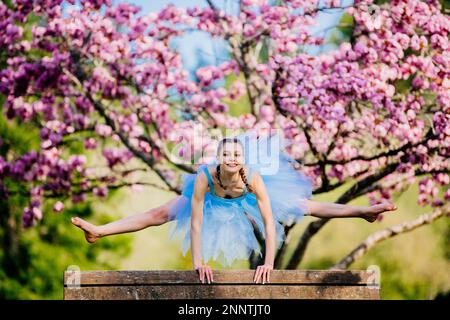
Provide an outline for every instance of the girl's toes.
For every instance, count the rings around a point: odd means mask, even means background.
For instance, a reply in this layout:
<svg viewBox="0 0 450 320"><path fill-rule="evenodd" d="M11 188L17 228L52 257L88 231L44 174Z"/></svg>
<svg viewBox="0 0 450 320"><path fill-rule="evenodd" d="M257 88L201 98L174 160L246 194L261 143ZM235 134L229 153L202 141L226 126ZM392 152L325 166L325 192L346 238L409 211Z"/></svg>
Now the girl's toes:
<svg viewBox="0 0 450 320"><path fill-rule="evenodd" d="M388 210L395 210L398 208L394 205L392 204L388 206Z"/></svg>

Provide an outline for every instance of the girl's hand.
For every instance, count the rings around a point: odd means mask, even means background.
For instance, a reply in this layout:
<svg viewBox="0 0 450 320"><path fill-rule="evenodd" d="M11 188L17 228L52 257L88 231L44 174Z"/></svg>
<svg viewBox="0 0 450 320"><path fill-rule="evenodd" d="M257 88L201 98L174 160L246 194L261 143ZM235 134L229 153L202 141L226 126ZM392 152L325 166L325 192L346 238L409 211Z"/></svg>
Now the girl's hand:
<svg viewBox="0 0 450 320"><path fill-rule="evenodd" d="M200 265L195 267L195 270L198 272L200 281L203 283L205 283L205 275L208 282L209 283L213 282L213 275L211 267L210 267L206 265Z"/></svg>
<svg viewBox="0 0 450 320"><path fill-rule="evenodd" d="M369 222L373 222L377 220L381 220L382 216L381 213L385 212L386 211L392 211L397 210L397 206L393 204L388 202L383 203L371 206L367 208L368 210L362 214L362 218L363 218Z"/></svg>
<svg viewBox="0 0 450 320"><path fill-rule="evenodd" d="M257 268L253 281L257 283L262 277L262 281L263 285L265 282L270 282L270 271L273 270L273 265L271 264L265 264L257 267Z"/></svg>

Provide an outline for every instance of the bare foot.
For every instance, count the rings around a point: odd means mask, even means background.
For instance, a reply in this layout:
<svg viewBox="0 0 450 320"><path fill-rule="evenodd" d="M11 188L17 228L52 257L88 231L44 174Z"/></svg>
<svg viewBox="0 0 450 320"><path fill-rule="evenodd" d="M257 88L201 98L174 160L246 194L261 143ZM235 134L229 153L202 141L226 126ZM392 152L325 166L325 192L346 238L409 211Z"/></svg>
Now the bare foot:
<svg viewBox="0 0 450 320"><path fill-rule="evenodd" d="M397 210L397 206L391 203L387 202L383 202L383 203L375 205L368 207L368 211L362 215L362 219L363 218L369 222L373 222L377 220L381 220L382 219L382 215L380 214L386 211L392 211Z"/></svg>
<svg viewBox="0 0 450 320"><path fill-rule="evenodd" d="M96 226L78 217L72 217L71 220L72 223L84 231L87 242L92 243L96 242L101 236L100 235L96 230Z"/></svg>

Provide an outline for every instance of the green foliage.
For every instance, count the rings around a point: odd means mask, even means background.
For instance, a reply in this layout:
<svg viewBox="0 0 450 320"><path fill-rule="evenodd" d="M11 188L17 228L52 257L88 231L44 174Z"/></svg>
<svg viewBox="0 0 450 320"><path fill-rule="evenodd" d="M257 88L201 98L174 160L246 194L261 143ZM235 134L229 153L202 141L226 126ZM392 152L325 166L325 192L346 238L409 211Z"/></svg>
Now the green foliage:
<svg viewBox="0 0 450 320"><path fill-rule="evenodd" d="M0 151L0 155L6 156L3 153L6 152L5 148L11 149L11 147L16 155L21 155L32 150L39 150L39 140L35 138L39 135L37 128L32 127L29 123L19 123L17 120L9 121L4 117L2 108L0 108L1 113L0 116L0 136L3 142L0 148L2 148L3 152ZM0 105L4 104L3 103L1 96L0 97Z"/></svg>
<svg viewBox="0 0 450 320"><path fill-rule="evenodd" d="M404 79L397 80L395 83L395 88L396 92L401 94L406 93L411 89L411 86L414 75L411 75L408 79L402 80Z"/></svg>
<svg viewBox="0 0 450 320"><path fill-rule="evenodd" d="M339 25L337 29L341 32L343 40L343 42L348 41L349 41L353 34L354 24L354 20L353 16L345 12L340 20L340 21Z"/></svg>
<svg viewBox="0 0 450 320"><path fill-rule="evenodd" d="M441 0L440 3L442 4L443 12L447 12L447 14L450 9L450 0Z"/></svg>
<svg viewBox="0 0 450 320"><path fill-rule="evenodd" d="M82 270L109 269L116 269L120 259L128 255L131 249L129 238L119 237L104 238L96 243L91 245L86 242L82 231L73 226L70 222L70 216L78 216L88 218L93 215L90 204L85 203L76 205L62 213L53 213L46 207L43 220L36 226L20 232L18 253L16 257L18 269L14 275L8 274L5 268L0 268L0 299L63 299L63 272L71 265L76 265ZM7 263L3 249L0 254L0 265ZM101 255L106 253L105 257L100 259Z"/></svg>
<svg viewBox="0 0 450 320"><path fill-rule="evenodd" d="M450 291L450 275L448 271L450 267L450 219L443 217L429 225L422 226L415 230L405 233L384 241L374 246L362 257L349 267L349 270L364 270L372 266L377 266L381 274L381 299L433 299L439 295L444 297L446 292ZM394 195L393 201L398 207L397 211L385 214L382 222L368 223L360 219L332 219L312 240L298 269L322 269L326 270L338 262L373 233L404 222L413 220L423 214L432 212L434 208L417 206L418 185L415 183L401 195ZM283 262L283 267L288 262L304 230L315 218L306 216L303 221L292 230L291 237ZM323 202L332 202L351 186L350 182L341 187L326 194L316 195L313 200ZM367 198L361 197L348 204L352 205L363 206L369 205Z"/></svg>
<svg viewBox="0 0 450 320"><path fill-rule="evenodd" d="M2 0L2 1L7 7L11 9L12 8L13 8L12 0Z"/></svg>
<svg viewBox="0 0 450 320"><path fill-rule="evenodd" d="M105 238L90 246L85 240L83 232L71 224L70 217L77 216L87 219L92 218L94 214L90 203L77 204L67 208L63 213L54 213L52 210L53 200L47 200L42 209L44 215L43 219L34 227L24 230L21 223L22 210L29 202L29 191L27 185L10 179L4 179L3 183L10 191L15 192L6 200L0 199L0 299L63 299L63 272L71 265L77 265L81 270L104 269L115 269L120 264L120 260L128 255L131 250L130 237ZM0 149L0 156L10 161L16 159L27 152L39 149L39 130L29 123L21 123L17 120L9 121L3 115L3 99L0 95L0 135L2 142ZM112 220L106 214L103 219Z"/></svg>
<svg viewBox="0 0 450 320"><path fill-rule="evenodd" d="M224 102L228 105L229 109L228 113L232 116L236 117L243 114L247 114L251 112L251 104L248 96L249 95L245 94L239 98L235 100L224 99ZM245 79L243 74L241 73L237 76L233 73L226 77L225 82L225 88L228 90L235 81L239 81L245 84Z"/></svg>

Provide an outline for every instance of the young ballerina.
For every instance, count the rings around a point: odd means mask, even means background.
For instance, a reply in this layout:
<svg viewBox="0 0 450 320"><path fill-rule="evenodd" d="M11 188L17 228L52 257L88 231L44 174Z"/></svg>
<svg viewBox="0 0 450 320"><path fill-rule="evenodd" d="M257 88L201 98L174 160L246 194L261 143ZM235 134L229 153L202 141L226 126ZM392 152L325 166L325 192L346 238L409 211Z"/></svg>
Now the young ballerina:
<svg viewBox="0 0 450 320"><path fill-rule="evenodd" d="M162 205L143 213L134 215L100 226L96 226L78 217L72 217L72 223L83 230L87 241L93 243L104 236L137 231L152 226L157 226L174 220L169 236L182 235L182 249L184 256L190 246L194 266L202 283L213 281L213 274L211 269L206 263L211 259L219 261L224 265L229 265L236 259L246 259L254 251L262 256L261 249L254 233L254 224L265 238L265 255L264 264L257 267L254 277L254 282L270 282L270 272L273 268L276 250L285 239L283 224L289 225L306 215L322 218L334 218L359 217L373 223L381 213L398 209L394 204L384 203L367 207L312 201L312 184L309 178L295 170L291 163L296 162L282 151L276 142L281 138L277 135L257 137L248 132L237 137L220 140L217 150L216 162L198 167L197 173L184 175L183 191L181 195ZM273 173L264 174L264 169L276 163L276 169ZM265 162L260 161L265 156Z"/></svg>

